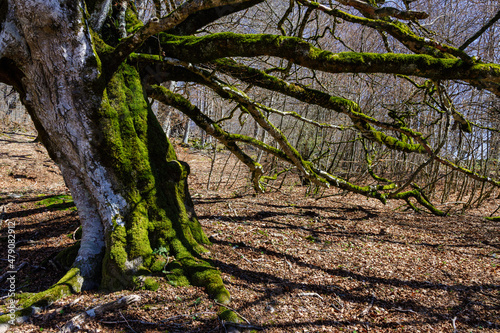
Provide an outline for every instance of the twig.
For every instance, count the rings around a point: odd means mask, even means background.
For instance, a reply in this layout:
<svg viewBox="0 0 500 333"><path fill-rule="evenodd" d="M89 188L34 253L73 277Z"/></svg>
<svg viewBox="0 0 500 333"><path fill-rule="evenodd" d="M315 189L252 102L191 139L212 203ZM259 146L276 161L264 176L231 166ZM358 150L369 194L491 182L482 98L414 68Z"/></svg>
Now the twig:
<svg viewBox="0 0 500 333"><path fill-rule="evenodd" d="M131 320L127 321L125 320L123 321L100 321L100 323L107 324L119 324L131 322L135 323L139 323L142 325L152 325L156 326L160 325L158 323L142 321L143 320Z"/></svg>
<svg viewBox="0 0 500 333"><path fill-rule="evenodd" d="M334 299L334 300L340 308L336 306L336 305L332 303L332 305L337 311L342 312L343 312L344 306L341 301L337 300L339 299Z"/></svg>
<svg viewBox="0 0 500 333"><path fill-rule="evenodd" d="M215 314L215 312L201 312L197 313L184 315L179 315L167 318L160 321L161 322L171 321L182 318L194 316L197 316L205 314Z"/></svg>
<svg viewBox="0 0 500 333"><path fill-rule="evenodd" d="M232 212L234 213L234 217L238 217L238 215L235 209L232 208L229 202L226 201L227 205Z"/></svg>
<svg viewBox="0 0 500 333"><path fill-rule="evenodd" d="M360 313L360 317L363 317L367 315L373 306L375 299L374 295L372 295L372 298L370 304Z"/></svg>
<svg viewBox="0 0 500 333"><path fill-rule="evenodd" d="M324 298L317 293L299 293L298 296L315 296L321 299L322 301L323 299Z"/></svg>
<svg viewBox="0 0 500 333"><path fill-rule="evenodd" d="M457 333L456 324L457 317L454 317L452 320L453 329L454 329L453 333Z"/></svg>
<svg viewBox="0 0 500 333"><path fill-rule="evenodd" d="M253 330L264 330L264 327L251 325L252 324L242 324L231 322L226 321L222 320L222 324L225 328L226 325L231 326L237 328Z"/></svg>
<svg viewBox="0 0 500 333"><path fill-rule="evenodd" d="M119 312L121 316L125 321L126 322L128 327L133 331L131 332L135 332L136 333L135 329L134 331L133 329L130 325L126 318L124 317L120 309Z"/></svg>
<svg viewBox="0 0 500 333"><path fill-rule="evenodd" d="M59 268L52 259L48 261L49 263L50 264L51 264L56 271L57 271L61 270Z"/></svg>
<svg viewBox="0 0 500 333"><path fill-rule="evenodd" d="M242 254L235 251L238 255L240 255L243 259L247 261L248 263L253 264L252 261L251 261Z"/></svg>
<svg viewBox="0 0 500 333"><path fill-rule="evenodd" d="M81 226L79 226L79 227L75 229L72 233L72 236L73 240L76 240L76 234L78 230L79 230Z"/></svg>
<svg viewBox="0 0 500 333"><path fill-rule="evenodd" d="M500 19L500 9L495 16L491 19L478 31L471 37L462 45L458 48L461 50L464 50L473 42L478 38L490 27L496 22Z"/></svg>
<svg viewBox="0 0 500 333"><path fill-rule="evenodd" d="M400 312L408 312L416 314L417 314L419 313L415 311L410 309L403 309L399 307L397 308L393 308L392 310Z"/></svg>

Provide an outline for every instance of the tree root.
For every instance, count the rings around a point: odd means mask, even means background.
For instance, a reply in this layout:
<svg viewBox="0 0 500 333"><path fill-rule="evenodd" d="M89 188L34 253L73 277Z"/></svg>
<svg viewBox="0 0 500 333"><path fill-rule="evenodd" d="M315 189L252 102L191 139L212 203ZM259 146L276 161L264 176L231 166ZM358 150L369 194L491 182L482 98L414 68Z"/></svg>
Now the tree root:
<svg viewBox="0 0 500 333"><path fill-rule="evenodd" d="M43 292L37 293L20 302L14 317L13 319L10 314L7 314L0 316L0 323L12 323L14 318L15 323L21 323L25 321L27 317L31 316L36 308L46 307L63 297L72 294L80 292L83 283L83 279L80 275L80 270L72 267L64 277L59 280L56 284Z"/></svg>
<svg viewBox="0 0 500 333"><path fill-rule="evenodd" d="M172 282L177 282L172 284L180 286L191 284L197 286L204 287L208 295L213 298L218 305L220 305L219 317L225 324L234 328L230 323L238 324L243 323L244 318L236 313L234 310L227 307L230 302L230 295L228 291L225 287L221 277L220 271L209 262L186 253L166 267L167 270L166 275L168 279L173 278ZM5 314L0 317L0 323L19 324L24 322L40 308L45 308L65 296L78 293L82 290L83 279L78 268L71 268L66 275L50 288L42 292L34 294L19 300L14 314ZM79 315L70 320L64 327L61 332L71 332L78 328L90 315L91 318L95 312L96 317L104 312L112 310L118 307L123 307L138 300L134 298L129 300L124 298L117 301L102 305ZM249 326L251 324L245 320Z"/></svg>

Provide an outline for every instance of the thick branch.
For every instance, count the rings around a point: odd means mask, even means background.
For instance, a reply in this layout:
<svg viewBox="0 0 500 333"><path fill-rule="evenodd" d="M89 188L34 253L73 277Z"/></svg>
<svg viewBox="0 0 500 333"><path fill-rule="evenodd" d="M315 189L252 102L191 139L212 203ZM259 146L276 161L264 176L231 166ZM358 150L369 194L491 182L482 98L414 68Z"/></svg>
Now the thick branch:
<svg viewBox="0 0 500 333"><path fill-rule="evenodd" d="M335 53L319 49L298 38L270 35L246 35L230 33L220 33L202 37L181 37L166 35L161 37L163 51L171 57L195 63L205 62L228 57L240 57L273 56L286 59L298 65L312 69L333 73L380 73L409 75L435 79L475 81L500 97L500 65L494 64L478 64L472 65L459 59L442 59L424 55L360 53L351 52Z"/></svg>
<svg viewBox="0 0 500 333"><path fill-rule="evenodd" d="M217 20L223 17L234 13L251 7L264 1L265 0L251 0L233 4L220 6L215 8L199 11L191 15L185 20L174 28L167 31L166 32L170 34L179 35L189 35L193 34L200 29Z"/></svg>
<svg viewBox="0 0 500 333"><path fill-rule="evenodd" d="M253 68L238 64L230 60L220 60L215 63L216 68L226 74L230 75L243 81L269 90L276 91L299 100L303 102L320 106L326 109L335 111L349 116L357 128L367 138L385 145L390 148L401 151L415 153L425 153L426 151L422 145L406 143L376 130L368 123L372 123L384 128L401 132L411 136L417 135L421 136L420 133L413 132L407 129L379 121L362 113L358 105L352 101L340 97L332 96L327 93L300 85L287 82L270 75L262 71Z"/></svg>
<svg viewBox="0 0 500 333"><path fill-rule="evenodd" d="M236 6L255 1L256 0L192 0L184 3L168 15L160 19L154 18L132 35L125 39L117 46L113 52L104 59L108 73L114 73L120 64L133 52L151 36L161 32L173 29L189 18L192 14L205 10L221 8L225 8L228 6Z"/></svg>

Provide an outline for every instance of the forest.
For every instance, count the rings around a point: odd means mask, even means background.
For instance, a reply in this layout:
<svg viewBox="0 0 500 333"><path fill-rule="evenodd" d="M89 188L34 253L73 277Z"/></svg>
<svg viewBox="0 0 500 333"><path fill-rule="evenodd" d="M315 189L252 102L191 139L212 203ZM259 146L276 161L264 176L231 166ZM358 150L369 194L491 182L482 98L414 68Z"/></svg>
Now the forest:
<svg viewBox="0 0 500 333"><path fill-rule="evenodd" d="M164 0L80 0L0 0L0 212L1 278L0 331L205 332L269 331L280 332L497 331L500 327L500 98L500 5L495 1L451 0L346 0L313 2L308 0Z"/></svg>

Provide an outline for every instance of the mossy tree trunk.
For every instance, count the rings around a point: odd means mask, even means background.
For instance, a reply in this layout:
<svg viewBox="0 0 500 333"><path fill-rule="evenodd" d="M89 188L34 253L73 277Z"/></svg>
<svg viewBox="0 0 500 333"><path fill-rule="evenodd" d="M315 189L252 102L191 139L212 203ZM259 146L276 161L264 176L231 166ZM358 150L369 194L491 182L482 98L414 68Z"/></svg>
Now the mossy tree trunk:
<svg viewBox="0 0 500 333"><path fill-rule="evenodd" d="M152 111L143 90L139 73L133 65L123 62L111 73L102 65L93 36L85 18L85 3L77 1L8 1L8 9L0 35L0 79L12 85L19 91L39 133L40 139L60 168L77 206L83 229L81 245L70 275L64 281L75 291L99 287L111 290L134 287L145 282L142 277L159 275L165 269L171 272L170 277L177 283L189 282L207 287L207 292L224 304L230 300L218 271L200 257L208 241L196 217L187 187L188 165L178 160L174 151ZM166 268L165 253L177 259Z"/></svg>

